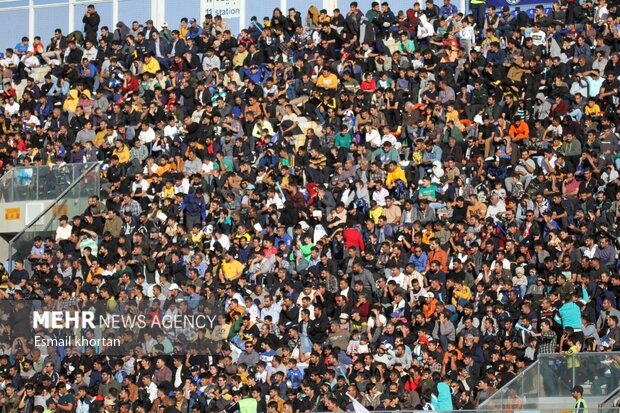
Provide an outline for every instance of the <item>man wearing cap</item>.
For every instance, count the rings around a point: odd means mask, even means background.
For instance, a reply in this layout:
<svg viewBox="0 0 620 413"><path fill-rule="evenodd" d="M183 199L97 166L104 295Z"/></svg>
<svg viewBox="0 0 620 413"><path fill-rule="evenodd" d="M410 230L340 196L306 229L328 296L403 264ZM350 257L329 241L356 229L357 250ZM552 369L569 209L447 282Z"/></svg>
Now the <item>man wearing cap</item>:
<svg viewBox="0 0 620 413"><path fill-rule="evenodd" d="M189 21L189 25L187 33L187 38L190 39L194 39L198 38L203 34L203 30L202 28L197 22L195 18L191 18Z"/></svg>
<svg viewBox="0 0 620 413"><path fill-rule="evenodd" d="M146 39L151 39L153 33L158 33L158 31L154 26L153 20L150 19L146 21L144 29L143 28L142 33Z"/></svg>
<svg viewBox="0 0 620 413"><path fill-rule="evenodd" d="M576 400L573 411L575 413L588 413L587 403L583 398L583 393L584 391L582 385L577 385L572 388L571 393L572 397Z"/></svg>

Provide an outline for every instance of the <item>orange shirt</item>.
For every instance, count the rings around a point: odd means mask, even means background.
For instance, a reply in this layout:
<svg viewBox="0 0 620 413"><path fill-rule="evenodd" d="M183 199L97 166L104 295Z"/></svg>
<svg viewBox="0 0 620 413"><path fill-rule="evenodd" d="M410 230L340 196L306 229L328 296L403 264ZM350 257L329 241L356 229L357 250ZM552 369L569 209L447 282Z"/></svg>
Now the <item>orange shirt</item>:
<svg viewBox="0 0 620 413"><path fill-rule="evenodd" d="M433 298L430 303L424 303L422 308L425 319L429 319L434 315L436 307L436 305L438 301L437 299Z"/></svg>
<svg viewBox="0 0 620 413"><path fill-rule="evenodd" d="M447 272L449 270L447 265L448 255L443 249L439 248L435 251L429 251L428 256L428 260L427 269L430 268L430 263L435 260L439 262L443 271Z"/></svg>
<svg viewBox="0 0 620 413"><path fill-rule="evenodd" d="M461 350L457 349L455 349L455 351L457 355L457 360L462 360L462 354ZM443 363L446 363L450 356L448 352L446 351L443 358Z"/></svg>
<svg viewBox="0 0 620 413"><path fill-rule="evenodd" d="M521 140L529 138L529 128L526 122L522 121L521 121L519 126L518 127L513 123L510 128L509 131L509 135L514 137L514 139L518 141Z"/></svg>

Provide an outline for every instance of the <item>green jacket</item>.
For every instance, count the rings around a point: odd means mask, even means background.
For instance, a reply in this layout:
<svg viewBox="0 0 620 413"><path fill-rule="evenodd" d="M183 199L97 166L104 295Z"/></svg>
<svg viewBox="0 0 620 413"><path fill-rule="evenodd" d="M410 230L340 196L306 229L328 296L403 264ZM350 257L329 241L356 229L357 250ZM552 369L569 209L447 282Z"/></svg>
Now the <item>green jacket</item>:
<svg viewBox="0 0 620 413"><path fill-rule="evenodd" d="M252 398L244 398L239 401L239 409L240 413L257 413L258 409L258 405L256 399Z"/></svg>

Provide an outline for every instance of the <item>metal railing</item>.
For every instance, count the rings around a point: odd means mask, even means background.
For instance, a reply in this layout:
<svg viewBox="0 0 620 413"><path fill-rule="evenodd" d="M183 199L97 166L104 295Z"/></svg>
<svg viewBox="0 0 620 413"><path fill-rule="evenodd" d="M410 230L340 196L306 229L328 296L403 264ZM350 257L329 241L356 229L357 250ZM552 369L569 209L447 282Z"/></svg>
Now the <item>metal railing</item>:
<svg viewBox="0 0 620 413"><path fill-rule="evenodd" d="M620 386L619 386L612 392L602 401L599 404L599 408L615 408L620 411L615 405L616 400L618 400L620 396Z"/></svg>
<svg viewBox="0 0 620 413"><path fill-rule="evenodd" d="M100 163L89 163L87 164L77 164L71 169L80 172L54 199L47 207L30 222L26 223L25 227L9 241L9 271L13 270L13 264L16 259L25 260L30 254L35 236L45 237L53 236L58 224L58 218L63 215L67 215L69 219L73 216L82 214L87 206L88 197L100 194Z"/></svg>
<svg viewBox="0 0 620 413"><path fill-rule="evenodd" d="M539 355L538 360L523 371L489 398L480 404L480 409L506 410L514 404L515 398L519 398L520 402L524 409L531 409L542 410L540 408L571 407L557 404L571 400L571 390L574 385L583 385L586 399L590 399L590 405L595 406L620 385L620 352L607 352L591 353L585 352L569 356L558 353Z"/></svg>
<svg viewBox="0 0 620 413"><path fill-rule="evenodd" d="M22 166L13 168L7 171L0 179L0 201L9 203L12 202L46 200L54 200L75 182L79 180L82 173L98 163L89 163L67 164L60 165Z"/></svg>
<svg viewBox="0 0 620 413"><path fill-rule="evenodd" d="M529 409L531 408L520 407L519 400L515 398L515 405L504 411L510 413L574 413L573 407L575 403L575 400L570 398L565 400L568 407L556 407ZM443 413L502 413L502 410L492 409L477 409L475 410L434 410L432 411ZM620 409L617 407L600 407L588 405L588 413L620 413ZM421 413L421 410L372 410L371 413ZM314 412L317 413L330 413L328 412ZM349 409L352 413L355 410Z"/></svg>

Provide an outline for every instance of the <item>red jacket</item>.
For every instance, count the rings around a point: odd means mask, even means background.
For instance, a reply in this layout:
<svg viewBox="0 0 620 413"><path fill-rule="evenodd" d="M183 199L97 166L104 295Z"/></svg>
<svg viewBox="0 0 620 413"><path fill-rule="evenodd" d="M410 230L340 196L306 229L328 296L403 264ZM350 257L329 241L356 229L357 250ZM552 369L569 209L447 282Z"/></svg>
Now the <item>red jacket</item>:
<svg viewBox="0 0 620 413"><path fill-rule="evenodd" d="M352 228L348 228L344 230L343 235L345 248L355 247L359 248L363 252L365 248L363 239L361 233L356 229Z"/></svg>

